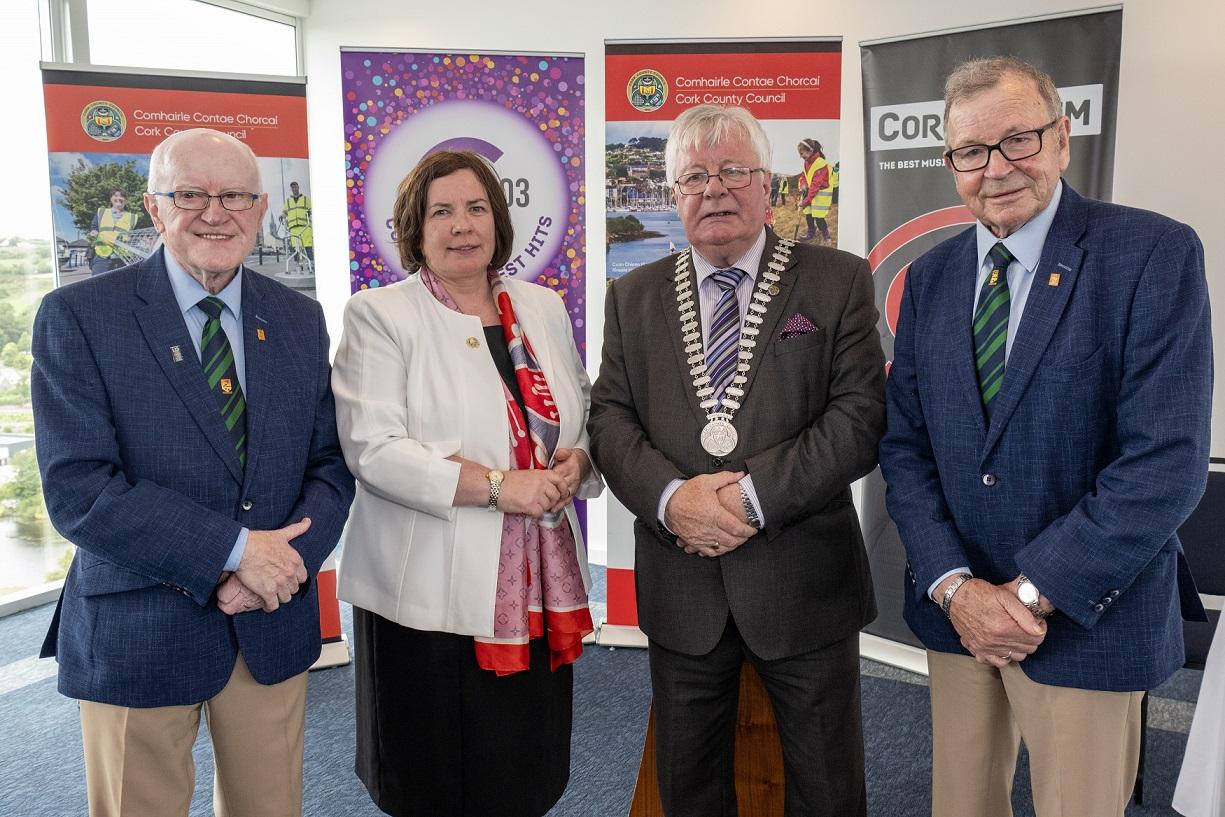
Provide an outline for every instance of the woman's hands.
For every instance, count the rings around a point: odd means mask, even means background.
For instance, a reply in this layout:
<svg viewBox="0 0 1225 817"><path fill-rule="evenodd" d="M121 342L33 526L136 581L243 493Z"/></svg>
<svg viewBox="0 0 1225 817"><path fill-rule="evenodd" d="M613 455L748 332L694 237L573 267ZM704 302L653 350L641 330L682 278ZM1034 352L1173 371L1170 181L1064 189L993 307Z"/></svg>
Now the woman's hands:
<svg viewBox="0 0 1225 817"><path fill-rule="evenodd" d="M552 471L562 476L564 483L564 492L562 497L551 507L547 509L550 513L560 512L575 496L579 487L591 470L591 464L585 452L581 449L567 448L558 448L554 454L554 466Z"/></svg>
<svg viewBox="0 0 1225 817"><path fill-rule="evenodd" d="M507 470L499 492L498 509L506 513L520 513L537 519L547 512L564 507L568 495L565 478L555 469L548 470Z"/></svg>

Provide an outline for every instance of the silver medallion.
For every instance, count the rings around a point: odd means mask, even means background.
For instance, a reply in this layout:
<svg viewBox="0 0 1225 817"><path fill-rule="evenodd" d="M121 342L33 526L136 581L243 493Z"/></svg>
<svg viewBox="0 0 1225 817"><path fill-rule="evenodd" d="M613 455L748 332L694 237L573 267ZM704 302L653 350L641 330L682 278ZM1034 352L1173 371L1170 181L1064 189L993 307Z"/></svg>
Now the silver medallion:
<svg viewBox="0 0 1225 817"><path fill-rule="evenodd" d="M708 421L701 433L701 444L705 451L716 457L723 457L729 455L735 448L738 442L738 435L736 429L729 420L716 417Z"/></svg>

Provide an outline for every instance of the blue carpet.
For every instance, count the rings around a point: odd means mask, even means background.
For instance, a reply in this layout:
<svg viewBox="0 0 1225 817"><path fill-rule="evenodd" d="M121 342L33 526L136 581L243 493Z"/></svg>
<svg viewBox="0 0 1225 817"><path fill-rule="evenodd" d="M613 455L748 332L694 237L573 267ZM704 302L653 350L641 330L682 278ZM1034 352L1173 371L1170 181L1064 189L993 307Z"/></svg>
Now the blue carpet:
<svg viewBox="0 0 1225 817"><path fill-rule="evenodd" d="M549 817L618 817L627 813L636 777L650 696L646 652L641 650L588 647L576 666L575 708L571 782ZM76 703L57 694L53 676L0 693L0 817L65 817L86 814L82 754ZM864 675L862 679L869 807L871 817L926 817L930 812L930 733L927 688L921 684ZM308 817L379 817L353 772L353 672L351 666L312 673L309 680L306 755L305 812ZM1149 728L1146 806L1129 808L1128 817L1177 817L1169 806L1187 735ZM0 620L0 673L37 652L54 606L49 605ZM196 743L197 789L191 817L211 816L212 759L205 735ZM1200 673L1180 673L1156 693L1177 700L1194 700ZM1017 776L1014 798L1016 817L1032 817L1027 768L1023 762ZM342 604L342 629L351 633L350 609ZM52 668L47 662L29 662L42 672ZM600 585L592 600L604 598Z"/></svg>

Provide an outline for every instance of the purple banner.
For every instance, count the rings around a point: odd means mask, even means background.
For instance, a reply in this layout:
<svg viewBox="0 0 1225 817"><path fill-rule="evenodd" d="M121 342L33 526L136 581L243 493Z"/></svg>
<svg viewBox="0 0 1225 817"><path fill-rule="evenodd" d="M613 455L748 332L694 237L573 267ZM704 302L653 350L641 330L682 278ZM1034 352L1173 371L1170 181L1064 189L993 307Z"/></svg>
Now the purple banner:
<svg viewBox="0 0 1225 817"><path fill-rule="evenodd" d="M547 286L561 293L571 317L576 343L585 357L585 289L587 280L585 222L583 57L573 56L346 51L341 56L352 291L394 283L406 276L398 261L391 221L395 192L401 180L422 157L443 148L472 150L490 159L502 181L515 229L515 245L503 274Z"/></svg>

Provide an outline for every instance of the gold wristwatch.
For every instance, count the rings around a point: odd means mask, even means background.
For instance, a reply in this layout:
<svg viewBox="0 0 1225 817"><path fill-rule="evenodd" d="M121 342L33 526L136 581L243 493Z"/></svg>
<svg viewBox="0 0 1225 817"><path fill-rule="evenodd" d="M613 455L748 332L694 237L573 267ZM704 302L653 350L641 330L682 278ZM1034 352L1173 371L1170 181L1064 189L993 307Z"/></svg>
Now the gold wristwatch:
<svg viewBox="0 0 1225 817"><path fill-rule="evenodd" d="M489 491L489 495L487 507L490 512L497 512L500 490L505 475L501 470L493 469L487 472L486 476L490 484Z"/></svg>

